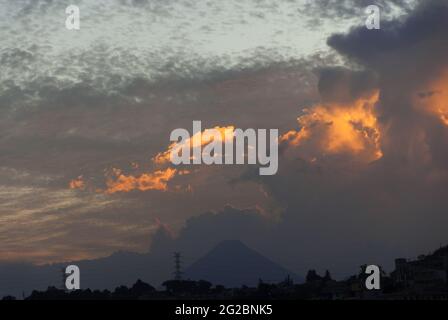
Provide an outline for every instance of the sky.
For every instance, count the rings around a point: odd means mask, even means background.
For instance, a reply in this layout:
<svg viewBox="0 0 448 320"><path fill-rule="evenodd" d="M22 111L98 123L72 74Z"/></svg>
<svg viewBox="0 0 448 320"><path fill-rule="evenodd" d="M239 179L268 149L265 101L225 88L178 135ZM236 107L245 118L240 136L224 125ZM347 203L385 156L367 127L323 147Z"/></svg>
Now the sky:
<svg viewBox="0 0 448 320"><path fill-rule="evenodd" d="M0 244L0 263L25 262L40 264L104 257L118 251L143 252L181 250L191 262L222 240L237 239L300 275L311 269L330 269L337 278L349 274L366 262L391 267L394 257L412 257L446 244L447 168L448 108L445 104L448 58L445 35L448 7L444 1L376 1L384 9L380 31L366 29L364 9L371 1L357 0L279 1L257 0L240 1L120 0L100 1L0 0ZM201 120L204 128L279 128L280 138L279 172L274 176L260 177L255 166L174 166L160 158L170 150L170 132L178 127L192 130L192 120ZM72 3L81 7L81 30L72 32L65 28L65 8Z"/></svg>

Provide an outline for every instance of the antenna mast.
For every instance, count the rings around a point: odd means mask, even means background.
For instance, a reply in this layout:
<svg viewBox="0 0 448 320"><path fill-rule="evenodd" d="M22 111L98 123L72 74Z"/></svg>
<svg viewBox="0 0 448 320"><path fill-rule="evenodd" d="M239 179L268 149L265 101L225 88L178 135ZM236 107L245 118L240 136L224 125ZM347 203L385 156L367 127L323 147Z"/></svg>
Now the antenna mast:
<svg viewBox="0 0 448 320"><path fill-rule="evenodd" d="M174 273L173 271L174 276L174 280L182 280L182 276L183 272L181 270L181 253L179 252L174 252Z"/></svg>

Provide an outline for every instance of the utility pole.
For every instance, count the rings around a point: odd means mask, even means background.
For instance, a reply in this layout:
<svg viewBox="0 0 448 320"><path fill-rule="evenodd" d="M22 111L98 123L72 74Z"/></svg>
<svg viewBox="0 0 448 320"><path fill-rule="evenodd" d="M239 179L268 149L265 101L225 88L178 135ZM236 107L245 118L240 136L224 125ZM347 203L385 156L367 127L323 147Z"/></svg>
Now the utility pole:
<svg viewBox="0 0 448 320"><path fill-rule="evenodd" d="M182 281L182 276L183 272L181 270L181 253L179 252L174 252L174 273L173 271L174 276L174 280L180 281L181 279Z"/></svg>
<svg viewBox="0 0 448 320"><path fill-rule="evenodd" d="M444 262L445 276L445 284L447 292L448 294L448 246L446 249L445 247Z"/></svg>
<svg viewBox="0 0 448 320"><path fill-rule="evenodd" d="M65 291L66 291L67 287L66 289L66 281L67 277L65 271L65 269L63 268L60 269L62 277L62 282L61 289Z"/></svg>

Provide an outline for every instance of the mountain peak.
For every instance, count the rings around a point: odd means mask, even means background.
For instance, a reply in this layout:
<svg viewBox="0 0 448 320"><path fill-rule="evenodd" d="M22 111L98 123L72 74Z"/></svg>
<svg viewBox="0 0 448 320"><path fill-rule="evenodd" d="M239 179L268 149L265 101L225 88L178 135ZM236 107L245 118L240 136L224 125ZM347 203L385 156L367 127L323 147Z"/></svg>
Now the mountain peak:
<svg viewBox="0 0 448 320"><path fill-rule="evenodd" d="M206 280L215 284L219 284L231 287L238 287L243 285L252 286L256 286L261 279L267 282L279 282L284 280L288 275L296 281L301 281L302 279L293 273L280 266L249 247L239 240L225 240L216 245L211 251L191 265L186 271L186 276L194 280Z"/></svg>
<svg viewBox="0 0 448 320"><path fill-rule="evenodd" d="M228 239L230 240L225 240L217 244L213 250L224 249L228 248L235 249L246 249L250 250L242 241L235 239Z"/></svg>

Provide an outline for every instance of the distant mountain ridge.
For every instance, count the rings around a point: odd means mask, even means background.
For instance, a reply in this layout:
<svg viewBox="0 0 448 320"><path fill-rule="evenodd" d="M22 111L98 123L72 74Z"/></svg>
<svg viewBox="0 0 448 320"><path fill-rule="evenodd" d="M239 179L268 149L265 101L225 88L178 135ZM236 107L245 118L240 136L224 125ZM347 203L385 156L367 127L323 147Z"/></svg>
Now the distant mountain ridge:
<svg viewBox="0 0 448 320"><path fill-rule="evenodd" d="M220 243L208 253L185 270L185 277L194 280L206 280L216 285L220 284L229 287L239 287L243 285L250 286L256 286L261 278L264 282L281 282L288 276L296 282L303 282L303 278L275 263L254 250L249 248L239 240L228 240Z"/></svg>
<svg viewBox="0 0 448 320"><path fill-rule="evenodd" d="M127 252L117 252L107 257L90 260L85 260L41 266L20 263L12 264L0 264L0 297L7 295L13 295L19 298L23 293L29 295L32 290L44 290L49 286L62 287L62 269L71 264L77 265L81 271L81 287L95 289L112 289L121 285L132 285L137 278L156 286L172 277L173 263L171 252L153 252L142 254ZM302 281L300 277L269 260L257 252L249 248L240 241L223 241L185 270L185 278L207 280L215 285L220 284L230 287L252 286L257 285L260 278L267 282L273 281L278 282L283 280L289 275L294 281Z"/></svg>

